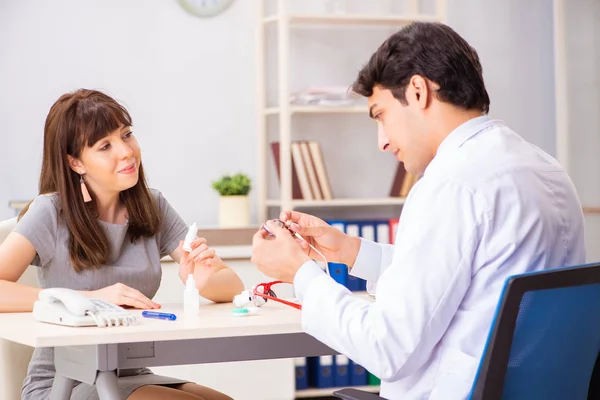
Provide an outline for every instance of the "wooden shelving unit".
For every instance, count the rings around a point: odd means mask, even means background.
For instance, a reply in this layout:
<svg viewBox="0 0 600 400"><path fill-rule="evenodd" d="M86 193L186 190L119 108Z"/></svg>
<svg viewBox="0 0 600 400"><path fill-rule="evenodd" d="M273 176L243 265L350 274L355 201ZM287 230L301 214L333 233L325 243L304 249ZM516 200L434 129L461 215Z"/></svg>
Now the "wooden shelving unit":
<svg viewBox="0 0 600 400"><path fill-rule="evenodd" d="M336 207L361 206L375 206L398 205L404 204L405 198L388 197L386 198L338 198L330 200L292 200L290 204L294 208L311 208L331 206ZM281 200L275 199L268 199L265 203L269 206L281 206Z"/></svg>
<svg viewBox="0 0 600 400"><path fill-rule="evenodd" d="M288 14L290 15L275 14L263 18L264 24L285 22L294 25L306 25L310 24L333 25L356 25L371 26L376 25L383 26L404 25L414 21L433 22L438 22L442 20L439 15L384 15L346 14L342 15L302 14Z"/></svg>
<svg viewBox="0 0 600 400"><path fill-rule="evenodd" d="M257 30L257 90L259 146L259 165L256 189L258 194L258 220L266 220L270 208L289 209L299 208L334 207L392 206L404 204L404 198L390 197L391 198L352 199L344 198L318 201L298 200L292 198L292 159L291 155L292 131L292 116L297 115L359 114L368 112L366 105L336 106L304 106L290 104L290 36L295 28L308 25L315 25L327 27L344 26L400 26L416 21L431 21L442 22L446 19L445 0L436 0L434 13L424 14L419 10L419 0L410 0L407 12L400 14L335 14L295 13L290 10L289 0L277 0L275 13L265 15L265 0L257 0L257 7L259 26ZM268 198L267 182L272 163L268 140L267 118L277 117L280 158L279 169L280 173L279 194L278 198ZM265 31L268 26L275 26L277 38L277 81L268 81L265 70L266 51L265 44ZM276 105L267 106L266 101L267 84L277 84L277 96Z"/></svg>
<svg viewBox="0 0 600 400"><path fill-rule="evenodd" d="M366 106L291 106L289 110L290 114L335 114L354 113L365 114L369 112ZM270 107L265 109L264 114L267 115L279 115L281 111L278 107Z"/></svg>

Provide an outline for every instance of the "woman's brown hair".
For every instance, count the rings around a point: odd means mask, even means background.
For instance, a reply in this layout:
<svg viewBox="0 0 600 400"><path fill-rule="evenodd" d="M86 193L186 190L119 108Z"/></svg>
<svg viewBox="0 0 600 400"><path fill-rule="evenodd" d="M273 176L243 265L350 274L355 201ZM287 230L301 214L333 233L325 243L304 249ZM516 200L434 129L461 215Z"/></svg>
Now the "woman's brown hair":
<svg viewBox="0 0 600 400"><path fill-rule="evenodd" d="M98 221L96 204L93 193L91 202L85 203L81 192L80 177L69 165L68 155L79 159L85 146L93 146L96 142L118 129L132 125L132 120L127 110L115 100L102 92L92 90L80 89L74 92L62 95L51 108L47 117L44 130L43 158L39 184L39 194L58 193L61 205L61 211L70 232L69 241L70 259L76 271L91 267L97 267L107 263L110 252L110 246L106 233ZM138 181L135 186L120 193L121 200L127 208L129 225L128 229L132 242L141 236L152 237L159 231L161 223L160 213L147 185L143 167L140 162ZM27 207L21 212L20 217L27 213Z"/></svg>

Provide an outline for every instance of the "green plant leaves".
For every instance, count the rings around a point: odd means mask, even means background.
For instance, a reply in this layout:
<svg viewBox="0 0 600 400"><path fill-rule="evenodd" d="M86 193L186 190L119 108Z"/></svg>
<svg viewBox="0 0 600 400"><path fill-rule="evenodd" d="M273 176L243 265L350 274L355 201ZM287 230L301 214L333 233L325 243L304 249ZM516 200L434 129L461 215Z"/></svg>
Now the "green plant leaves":
<svg viewBox="0 0 600 400"><path fill-rule="evenodd" d="M247 175L240 173L231 176L229 175L224 175L218 180L212 182L212 187L222 196L247 195L251 188L251 180Z"/></svg>

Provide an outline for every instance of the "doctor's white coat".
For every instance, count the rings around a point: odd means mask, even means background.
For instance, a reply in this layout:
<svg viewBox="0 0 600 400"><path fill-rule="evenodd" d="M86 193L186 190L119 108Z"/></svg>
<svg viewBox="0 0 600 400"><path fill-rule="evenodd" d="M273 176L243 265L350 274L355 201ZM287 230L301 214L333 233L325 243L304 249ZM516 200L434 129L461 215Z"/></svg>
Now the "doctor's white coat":
<svg viewBox="0 0 600 400"><path fill-rule="evenodd" d="M584 221L581 206L572 182L557 161L523 139L499 121L478 117L460 126L445 139L423 176L411 190L402 212L394 246L363 241L351 274L368 280L368 287L376 292L376 302L371 302L357 297L324 273L314 262L308 262L301 267L294 280L296 294L303 303L302 324L306 332L353 360L381 379L381 396L390 399L464 399L469 395L502 287L507 277L516 274L585 263Z"/></svg>

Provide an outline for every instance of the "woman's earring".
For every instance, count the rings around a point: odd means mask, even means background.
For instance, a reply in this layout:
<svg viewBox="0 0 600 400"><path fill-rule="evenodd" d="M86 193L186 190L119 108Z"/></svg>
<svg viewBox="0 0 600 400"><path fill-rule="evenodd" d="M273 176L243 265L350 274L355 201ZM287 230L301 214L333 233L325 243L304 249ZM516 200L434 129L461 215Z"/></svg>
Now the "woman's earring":
<svg viewBox="0 0 600 400"><path fill-rule="evenodd" d="M84 202L87 202L85 203L92 201L92 199L90 195L86 185L83 179L82 175L80 175L80 182L81 190L83 197Z"/></svg>

